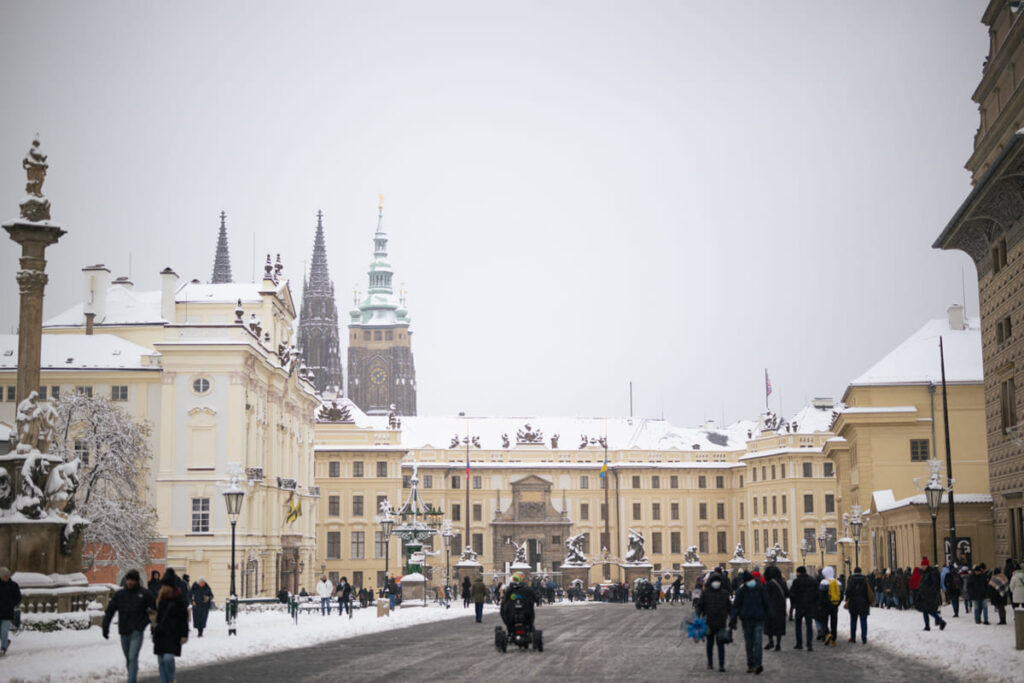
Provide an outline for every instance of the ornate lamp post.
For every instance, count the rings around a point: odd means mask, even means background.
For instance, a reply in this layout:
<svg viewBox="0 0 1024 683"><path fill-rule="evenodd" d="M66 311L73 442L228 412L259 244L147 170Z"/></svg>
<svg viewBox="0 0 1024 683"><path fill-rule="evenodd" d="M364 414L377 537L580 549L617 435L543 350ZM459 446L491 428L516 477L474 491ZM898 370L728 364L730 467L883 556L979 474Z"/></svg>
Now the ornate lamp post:
<svg viewBox="0 0 1024 683"><path fill-rule="evenodd" d="M806 536L801 542L799 549L801 554L802 560L802 564L806 566L806 557L810 549Z"/></svg>
<svg viewBox="0 0 1024 683"><path fill-rule="evenodd" d="M395 521L391 513L391 507L389 502L385 498L380 505L380 513L377 520L381 528L385 549L385 566L384 573L385 589L388 580L389 564L389 555L390 537L395 524Z"/></svg>
<svg viewBox="0 0 1024 683"><path fill-rule="evenodd" d="M245 492L239 485L241 470L239 463L231 463L229 470L230 482L228 486L223 492L227 512L231 525L231 558L230 599L231 605L228 610L228 635L236 635L237 601L235 574L236 526Z"/></svg>
<svg viewBox="0 0 1024 683"><path fill-rule="evenodd" d="M934 562L938 562L937 535L937 516L941 503L943 494L948 492L952 497L952 479L949 486L942 485L939 472L942 464L936 458L928 462L930 473L928 482L922 487L918 484L918 479L914 480L915 485L924 490L927 506L931 517L932 527L933 553ZM951 539L951 543L955 543L955 539Z"/></svg>
<svg viewBox="0 0 1024 683"><path fill-rule="evenodd" d="M862 511L861 505L853 505L850 512L843 515L844 523L849 525L854 540L855 550L855 567L859 567L859 542L863 525L868 522L868 514Z"/></svg>
<svg viewBox="0 0 1024 683"><path fill-rule="evenodd" d="M453 540L455 534L452 529L451 520L445 519L443 523L443 530L441 534L445 546L446 566L444 589L445 591L446 605L449 598L450 574L450 553Z"/></svg>
<svg viewBox="0 0 1024 683"><path fill-rule="evenodd" d="M828 540L832 537L827 533L824 525L822 525L817 538L818 546L821 553L821 565L820 569L824 570L825 564L824 555Z"/></svg>
<svg viewBox="0 0 1024 683"><path fill-rule="evenodd" d="M609 494L610 484L608 478L608 455L607 436L600 437L591 437L588 439L584 436L584 442L581 448L589 443L591 445L601 445L604 451L604 457L602 467L599 474L599 478L604 488L605 495L604 510L604 532L605 542L602 547L607 548L611 546L610 529L610 515ZM608 581L611 577L610 563L606 562L603 565L603 578Z"/></svg>

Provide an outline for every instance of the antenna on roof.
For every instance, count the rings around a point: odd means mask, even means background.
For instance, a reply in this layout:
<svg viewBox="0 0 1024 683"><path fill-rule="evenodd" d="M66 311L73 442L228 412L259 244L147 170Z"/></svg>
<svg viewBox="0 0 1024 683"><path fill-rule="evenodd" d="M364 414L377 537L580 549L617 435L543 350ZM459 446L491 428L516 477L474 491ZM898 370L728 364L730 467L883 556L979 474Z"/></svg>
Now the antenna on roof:
<svg viewBox="0 0 1024 683"><path fill-rule="evenodd" d="M251 277L253 282L256 282L255 278L256 264L255 250L256 246L256 234L254 230L253 234L252 247L252 272Z"/></svg>
<svg viewBox="0 0 1024 683"><path fill-rule="evenodd" d="M633 416L633 385L632 381L629 381L629 415L631 419Z"/></svg>
<svg viewBox="0 0 1024 683"><path fill-rule="evenodd" d="M128 258L128 278L130 281L132 274L132 253L133 252L129 251Z"/></svg>
<svg viewBox="0 0 1024 683"><path fill-rule="evenodd" d="M965 324L968 319L966 305L966 298L965 277L965 273L963 265L961 268L962 291L962 295L964 315Z"/></svg>

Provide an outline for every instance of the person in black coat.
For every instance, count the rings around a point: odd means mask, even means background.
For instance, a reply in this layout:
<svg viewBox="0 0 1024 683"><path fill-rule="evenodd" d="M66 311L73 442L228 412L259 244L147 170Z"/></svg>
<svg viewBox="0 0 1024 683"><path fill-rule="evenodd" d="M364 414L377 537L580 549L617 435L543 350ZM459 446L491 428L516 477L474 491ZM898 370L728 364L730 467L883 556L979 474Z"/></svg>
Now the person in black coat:
<svg viewBox="0 0 1024 683"><path fill-rule="evenodd" d="M106 608L101 628L103 639L109 639L110 625L115 612L118 616L118 628L123 652L126 658L127 680L135 682L138 670L138 658L146 626L150 623L150 612L155 609L155 599L148 589L141 586L139 571L131 570L125 574L123 582L124 586L112 596Z"/></svg>
<svg viewBox="0 0 1024 683"><path fill-rule="evenodd" d="M463 600L465 609L469 607L471 602L471 582L469 576L465 576L462 583L461 592L461 596Z"/></svg>
<svg viewBox="0 0 1024 683"><path fill-rule="evenodd" d="M154 569L151 573L147 586L154 599L154 601L159 592L161 583L161 573Z"/></svg>
<svg viewBox="0 0 1024 683"><path fill-rule="evenodd" d="M21 602L21 594L19 585L12 579L10 570L6 567L0 567L0 655L5 655L9 645L8 633L13 624L15 607Z"/></svg>
<svg viewBox="0 0 1024 683"><path fill-rule="evenodd" d="M771 605L765 588L750 572L743 572L742 585L737 593L731 610L729 628L735 630L737 619L742 620L748 668L746 672L759 674L763 671L762 660L762 640L764 625L771 612Z"/></svg>
<svg viewBox="0 0 1024 683"><path fill-rule="evenodd" d="M796 633L796 642L795 649L803 649L802 637L803 633L802 626L806 626L807 651L813 651L812 638L813 628L812 624L815 614L818 595L818 589L817 582L807 574L806 567L802 566L797 568L797 575L790 589L790 600L794 608L796 619L795 629Z"/></svg>
<svg viewBox="0 0 1024 683"><path fill-rule="evenodd" d="M175 657L181 656L181 647L187 640L189 629L188 607L185 596L178 586L179 579L173 569L167 568L161 582L161 588L156 601L157 614L153 630L154 653L157 657L161 683L172 683L175 679Z"/></svg>
<svg viewBox="0 0 1024 683"><path fill-rule="evenodd" d="M713 669L713 648L717 643L719 667L719 672L724 672L725 644L720 639L721 633L727 626L729 620L731 605L729 583L716 571L711 576L705 589L695 604L697 614L704 617L707 623L707 651L708 669Z"/></svg>
<svg viewBox="0 0 1024 683"><path fill-rule="evenodd" d="M765 623L765 633L768 637L768 642L765 646L765 650L774 648L778 652L781 648L781 638L785 635L787 616L787 600L790 594L778 566L771 565L764 571L765 585L771 605L771 612Z"/></svg>
<svg viewBox="0 0 1024 683"><path fill-rule="evenodd" d="M859 619L861 629L861 642L866 644L867 630L867 619L873 599L871 594L872 590L867 579L861 572L861 567L856 567L847 584L846 595L846 603L850 616L850 635L849 642L856 643L857 623Z"/></svg>
<svg viewBox="0 0 1024 683"><path fill-rule="evenodd" d="M192 614L193 624L197 631L197 637L202 637L207 624L208 616L214 597L211 589L204 578L200 577L193 585L189 595L189 601L192 607Z"/></svg>
<svg viewBox="0 0 1024 683"><path fill-rule="evenodd" d="M938 571L935 567L931 566L927 557L923 557L921 562L922 574L915 605L923 614L925 626L923 630L930 631L929 617L933 617L940 630L944 630L946 623L938 613L941 604L940 589L940 576Z"/></svg>
<svg viewBox="0 0 1024 683"><path fill-rule="evenodd" d="M347 610L349 618L352 619L352 608L351 604L352 592L352 587L347 581L347 577L341 577L341 578L335 589L335 595L338 601L339 617Z"/></svg>

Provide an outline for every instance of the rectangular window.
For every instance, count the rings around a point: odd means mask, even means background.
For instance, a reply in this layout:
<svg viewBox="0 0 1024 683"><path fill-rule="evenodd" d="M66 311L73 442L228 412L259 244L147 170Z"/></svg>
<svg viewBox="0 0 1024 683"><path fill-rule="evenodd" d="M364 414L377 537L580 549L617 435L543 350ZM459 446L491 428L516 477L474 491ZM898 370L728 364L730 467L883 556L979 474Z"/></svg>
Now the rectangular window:
<svg viewBox="0 0 1024 683"><path fill-rule="evenodd" d="M739 517L741 520L744 519L744 514L745 512L744 507L744 502L740 501L739 504Z"/></svg>
<svg viewBox="0 0 1024 683"><path fill-rule="evenodd" d="M670 514L671 520L676 521L680 520L680 510L679 503L673 501L670 508Z"/></svg>
<svg viewBox="0 0 1024 683"><path fill-rule="evenodd" d="M327 559L335 560L340 558L341 533L337 531L327 531Z"/></svg>
<svg viewBox="0 0 1024 683"><path fill-rule="evenodd" d="M767 470L766 466L762 466L761 469L761 477L762 481L766 481L767 479L767 473L766 475Z"/></svg>
<svg viewBox="0 0 1024 683"><path fill-rule="evenodd" d="M678 487L678 476L676 475L671 475L670 478L670 488L675 489L679 488Z"/></svg>
<svg viewBox="0 0 1024 683"><path fill-rule="evenodd" d="M652 532L652 553L657 554L662 554L662 534L659 532Z"/></svg>
<svg viewBox="0 0 1024 683"><path fill-rule="evenodd" d="M632 508L632 520L641 520L641 503L633 503Z"/></svg>
<svg viewBox="0 0 1024 683"><path fill-rule="evenodd" d="M91 398L93 394L93 390L92 386L76 386L75 390L77 394L85 396Z"/></svg>
<svg viewBox="0 0 1024 683"><path fill-rule="evenodd" d="M393 331L389 330L385 332L385 340L388 341L393 340Z"/></svg>
<svg viewBox="0 0 1024 683"><path fill-rule="evenodd" d="M760 552L760 537L756 530L754 530L753 533L754 544L754 548L755 552Z"/></svg>
<svg viewBox="0 0 1024 683"><path fill-rule="evenodd" d="M632 487L633 489L637 489L641 488L641 482L640 484L641 479L640 476L638 476L634 475L633 477L632 475Z"/></svg>
<svg viewBox="0 0 1024 683"><path fill-rule="evenodd" d="M83 466L88 466L89 462L89 449L87 444L84 440L74 440L74 453L77 458L79 458Z"/></svg>
<svg viewBox="0 0 1024 683"><path fill-rule="evenodd" d="M808 478L812 478L813 474L812 463L806 461L803 465L803 477Z"/></svg>
<svg viewBox="0 0 1024 683"><path fill-rule="evenodd" d="M707 503L701 502L699 505L699 519L703 520L707 520Z"/></svg>
<svg viewBox="0 0 1024 683"><path fill-rule="evenodd" d="M402 475L402 482L403 489L407 489L411 488L411 475Z"/></svg>
<svg viewBox="0 0 1024 683"><path fill-rule="evenodd" d="M653 475L651 482L651 489L660 489L660 477L657 475Z"/></svg>
<svg viewBox="0 0 1024 683"><path fill-rule="evenodd" d="M334 478L340 477L340 461L331 461L328 463L329 467L329 477Z"/></svg>
<svg viewBox="0 0 1024 683"><path fill-rule="evenodd" d="M453 503L451 507L452 521L461 521L461 507L459 503Z"/></svg>
<svg viewBox="0 0 1024 683"><path fill-rule="evenodd" d="M586 503L580 503L580 515L581 521L589 520L589 505Z"/></svg>
<svg viewBox="0 0 1024 683"><path fill-rule="evenodd" d="M720 502L716 504L716 514L718 520L725 520L725 502Z"/></svg>
<svg viewBox="0 0 1024 683"><path fill-rule="evenodd" d="M720 554L725 554L727 551L727 536L725 531L718 531L717 534L717 552Z"/></svg>
<svg viewBox="0 0 1024 683"><path fill-rule="evenodd" d="M355 478L360 478L364 477L364 462L360 461L354 461L352 464L352 476Z"/></svg>
<svg viewBox="0 0 1024 683"><path fill-rule="evenodd" d="M378 330L374 331L374 340L377 341L383 340L383 338L382 331Z"/></svg>
<svg viewBox="0 0 1024 683"><path fill-rule="evenodd" d="M607 533L601 532L600 536L601 548L603 549L609 547L609 537Z"/></svg>
<svg viewBox="0 0 1024 683"><path fill-rule="evenodd" d="M557 547L561 545L561 536L557 535L555 535L551 537L551 542L553 546Z"/></svg>
<svg viewBox="0 0 1024 683"><path fill-rule="evenodd" d="M772 541L773 545L778 544L779 540L778 533L778 529L773 529L772 532Z"/></svg>
<svg viewBox="0 0 1024 683"><path fill-rule="evenodd" d="M804 541L809 552L815 552L817 548L816 541L816 533L815 528L805 527L803 531Z"/></svg>
<svg viewBox="0 0 1024 683"><path fill-rule="evenodd" d="M698 475L698 488L702 489L707 488L707 479L705 475Z"/></svg>
<svg viewBox="0 0 1024 683"><path fill-rule="evenodd" d="M771 477L773 480L776 479L776 466L773 464L771 467Z"/></svg>
<svg viewBox="0 0 1024 683"><path fill-rule="evenodd" d="M364 341L368 341L372 340L372 335L371 331L366 330L368 331L364 331L363 335Z"/></svg>
<svg viewBox="0 0 1024 683"><path fill-rule="evenodd" d="M814 512L814 498L813 494L804 494L804 513L809 514Z"/></svg>
<svg viewBox="0 0 1024 683"><path fill-rule="evenodd" d="M763 545L766 551L768 550L769 546L769 542L768 535L769 533L767 529L762 530L763 541Z"/></svg>
<svg viewBox="0 0 1024 683"><path fill-rule="evenodd" d="M388 475L388 463L385 461L377 461L376 466L376 476L379 478L386 478Z"/></svg>
<svg viewBox="0 0 1024 683"><path fill-rule="evenodd" d="M40 401L41 400L47 400L47 387L45 386L40 386L38 392Z"/></svg>
<svg viewBox="0 0 1024 683"><path fill-rule="evenodd" d="M128 385L111 385L111 401L128 401Z"/></svg>
<svg viewBox="0 0 1024 683"><path fill-rule="evenodd" d="M424 475L423 480L423 485L425 489L431 489L433 486L433 479L432 475Z"/></svg>
<svg viewBox="0 0 1024 683"><path fill-rule="evenodd" d="M718 475L720 476L716 476L716 488L721 489L725 488L724 483L724 476Z"/></svg>
<svg viewBox="0 0 1024 683"><path fill-rule="evenodd" d="M51 400L58 400L60 396L60 386L56 385L51 386L50 392Z"/></svg>
<svg viewBox="0 0 1024 683"><path fill-rule="evenodd" d="M776 496L772 496L772 513L773 515L777 515L777 498Z"/></svg>
<svg viewBox="0 0 1024 683"><path fill-rule="evenodd" d="M374 555L375 559L383 559L386 554L386 542L384 533L381 530L375 531L375 548Z"/></svg>
<svg viewBox="0 0 1024 683"><path fill-rule="evenodd" d="M451 489L461 489L461 484L462 476L451 476Z"/></svg>
<svg viewBox="0 0 1024 683"><path fill-rule="evenodd" d="M353 571L352 585L353 589L357 590L363 587L363 571Z"/></svg>
<svg viewBox="0 0 1024 683"><path fill-rule="evenodd" d="M788 528L783 528L782 533L782 542L783 550L788 553L789 551L789 547Z"/></svg>
<svg viewBox="0 0 1024 683"><path fill-rule="evenodd" d="M835 503L834 494L825 494L825 513L835 513Z"/></svg>
<svg viewBox="0 0 1024 683"><path fill-rule="evenodd" d="M681 533L677 531L670 532L670 552L673 554L677 554L681 553Z"/></svg>
<svg viewBox="0 0 1024 683"><path fill-rule="evenodd" d="M751 473L753 482L757 482L757 469L756 467L752 467Z"/></svg>
<svg viewBox="0 0 1024 683"><path fill-rule="evenodd" d="M482 505L478 503L473 505L473 510L472 508L473 516L473 521L478 521L476 522L482 521Z"/></svg>
<svg viewBox="0 0 1024 683"><path fill-rule="evenodd" d="M1015 385L1015 379L1011 378L1001 383L1001 408L1002 426L1004 430L1017 425L1016 410Z"/></svg>
<svg viewBox="0 0 1024 683"><path fill-rule="evenodd" d="M6 402L15 402L16 398L16 386L6 386Z"/></svg>
<svg viewBox="0 0 1024 683"><path fill-rule="evenodd" d="M191 525L192 533L208 533L210 530L210 498L192 498L192 523Z"/></svg>
<svg viewBox="0 0 1024 683"><path fill-rule="evenodd" d="M826 545L826 553L837 553L837 544L838 536L836 527L828 527L826 531L827 540Z"/></svg>
<svg viewBox="0 0 1024 683"><path fill-rule="evenodd" d="M743 488L744 484L744 479L743 475L739 475L739 488Z"/></svg>
<svg viewBox="0 0 1024 683"><path fill-rule="evenodd" d="M929 461L929 440L925 439L912 439L910 442L910 457L911 461Z"/></svg>
<svg viewBox="0 0 1024 683"><path fill-rule="evenodd" d="M709 543L709 532L705 531L701 531L699 534L699 553L708 553Z"/></svg>
<svg viewBox="0 0 1024 683"><path fill-rule="evenodd" d="M785 480L786 476L786 464L784 464L786 463L780 464L780 478Z"/></svg>
<svg viewBox="0 0 1024 683"><path fill-rule="evenodd" d="M585 475L580 477L580 489L589 489L589 477Z"/></svg>
<svg viewBox="0 0 1024 683"><path fill-rule="evenodd" d="M657 521L661 519L661 512L660 503L652 503L652 520Z"/></svg>
<svg viewBox="0 0 1024 683"><path fill-rule="evenodd" d="M363 516L363 495L354 495L352 498L352 512L353 516L358 517Z"/></svg>
<svg viewBox="0 0 1024 683"><path fill-rule="evenodd" d="M746 549L746 541L745 532L744 530L740 530L739 535L740 541L739 541Z"/></svg>
<svg viewBox="0 0 1024 683"><path fill-rule="evenodd" d="M386 495L377 495L376 498L375 506L374 510L379 512L381 508L381 503L388 499L387 498Z"/></svg>
<svg viewBox="0 0 1024 683"><path fill-rule="evenodd" d="M758 500L756 496L755 495L752 499L753 505L753 513L756 517L758 514Z"/></svg>
<svg viewBox="0 0 1024 683"><path fill-rule="evenodd" d="M479 555L483 555L483 534L478 533L474 533L472 536L472 545L475 552Z"/></svg>
<svg viewBox="0 0 1024 683"><path fill-rule="evenodd" d="M472 489L482 489L482 475L472 475Z"/></svg>
<svg viewBox="0 0 1024 683"><path fill-rule="evenodd" d="M602 489L606 489L607 487L607 477L603 476L604 475L599 475L599 488Z"/></svg>
<svg viewBox="0 0 1024 683"><path fill-rule="evenodd" d="M353 531L351 534L351 559L365 559L365 532L361 531Z"/></svg>
<svg viewBox="0 0 1024 683"><path fill-rule="evenodd" d="M340 516L340 496L329 496L329 508L328 515L334 517Z"/></svg>
<svg viewBox="0 0 1024 683"><path fill-rule="evenodd" d="M787 514L787 500L788 496L784 494L784 495L781 496L782 510L783 515Z"/></svg>

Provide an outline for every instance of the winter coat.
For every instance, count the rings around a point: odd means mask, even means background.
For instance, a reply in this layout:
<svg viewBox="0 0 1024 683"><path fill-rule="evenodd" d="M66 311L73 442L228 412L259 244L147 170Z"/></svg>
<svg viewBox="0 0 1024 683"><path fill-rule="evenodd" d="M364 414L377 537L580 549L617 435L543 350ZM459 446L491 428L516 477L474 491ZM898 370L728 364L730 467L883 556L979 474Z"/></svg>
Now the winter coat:
<svg viewBox="0 0 1024 683"><path fill-rule="evenodd" d="M106 608L102 624L103 633L109 633L110 623L116 611L118 617L118 631L120 635L128 635L135 631L143 631L150 624L148 610L155 609L155 599L148 589L138 586L133 590L123 588L117 591L111 598Z"/></svg>
<svg viewBox="0 0 1024 683"><path fill-rule="evenodd" d="M1024 603L1024 568L1015 571L1009 583L1009 590L1010 590L1013 602L1019 604Z"/></svg>
<svg viewBox="0 0 1024 683"><path fill-rule="evenodd" d="M993 574L988 584L987 594L993 606L998 607L1002 607L1006 605L1006 601L1008 582L1002 574Z"/></svg>
<svg viewBox="0 0 1024 683"><path fill-rule="evenodd" d="M181 656L182 639L187 638L189 633L188 612L185 597L176 586L173 595L158 602L156 623L153 630L154 654L172 654L176 656Z"/></svg>
<svg viewBox="0 0 1024 683"><path fill-rule="evenodd" d="M822 573L823 578L818 585L818 598L816 614L817 619L823 621L838 609L838 605L832 603L830 592L830 583L834 578L834 569L831 567L825 567ZM842 586L840 583L840 603L842 600Z"/></svg>
<svg viewBox="0 0 1024 683"><path fill-rule="evenodd" d="M802 614L813 613L817 600L817 585L813 578L806 574L798 574L790 589L790 600L794 608L798 614Z"/></svg>
<svg viewBox="0 0 1024 683"><path fill-rule="evenodd" d="M703 591L695 606L698 614L702 615L706 620L709 632L713 633L725 628L729 620L731 607L730 592L726 587L727 583L723 580L723 585L717 590L710 588Z"/></svg>
<svg viewBox="0 0 1024 683"><path fill-rule="evenodd" d="M893 581L893 595L898 599L902 600L906 599L909 593L908 590L908 576L901 572L895 575Z"/></svg>
<svg viewBox="0 0 1024 683"><path fill-rule="evenodd" d="M734 623L737 618L745 622L765 622L769 617L772 609L768 595L764 585L758 583L751 589L746 583L740 588L735 597L730 616L730 621Z"/></svg>
<svg viewBox="0 0 1024 683"><path fill-rule="evenodd" d="M934 567L928 566L921 574L920 586L918 590L918 594L914 605L918 610L928 613L937 612L941 603L940 599L939 584L940 579L938 570Z"/></svg>
<svg viewBox="0 0 1024 683"><path fill-rule="evenodd" d="M15 607L21 602L21 594L19 585L12 579L4 581L0 580L0 620L13 620Z"/></svg>
<svg viewBox="0 0 1024 683"><path fill-rule="evenodd" d="M958 572L954 569L949 571L945 578L944 585L947 597L951 599L959 597L962 592L963 586L962 580Z"/></svg>
<svg viewBox="0 0 1024 683"><path fill-rule="evenodd" d="M987 581L984 572L972 572L967 580L967 590L968 596L971 601L980 600L985 600L987 597Z"/></svg>
<svg viewBox="0 0 1024 683"><path fill-rule="evenodd" d="M316 593L321 598L331 598L333 587L330 581L323 579L316 584Z"/></svg>
<svg viewBox="0 0 1024 683"><path fill-rule="evenodd" d="M911 575L908 583L908 587L910 591L915 591L920 589L921 577L922 575L919 567L915 567Z"/></svg>
<svg viewBox="0 0 1024 683"><path fill-rule="evenodd" d="M785 636L787 616L787 600L789 592L781 576L781 572L776 567L769 567L765 574L767 578L765 586L771 608L770 613L765 624L765 636Z"/></svg>
<svg viewBox="0 0 1024 683"><path fill-rule="evenodd" d="M473 602L478 604L485 603L488 591L481 578L479 577L471 583L471 593Z"/></svg>
<svg viewBox="0 0 1024 683"><path fill-rule="evenodd" d="M862 573L854 573L847 583L846 598L850 614L853 615L868 615L870 611L869 587L867 579Z"/></svg>
<svg viewBox="0 0 1024 683"><path fill-rule="evenodd" d="M465 600L471 598L471 583L468 576L464 578L461 590L461 597Z"/></svg>
<svg viewBox="0 0 1024 683"><path fill-rule="evenodd" d="M346 582L339 582L335 589L335 596L340 602L349 601L351 598L352 589L350 584Z"/></svg>
<svg viewBox="0 0 1024 683"><path fill-rule="evenodd" d="M195 628L200 629L205 629L206 627L208 616L213 600L213 594L209 584L202 586L197 581L193 586L190 592L190 602L192 605L192 617Z"/></svg>
<svg viewBox="0 0 1024 683"><path fill-rule="evenodd" d="M160 573L158 572L154 572L155 576L152 576L147 585L149 591L155 599L159 592L161 584Z"/></svg>

